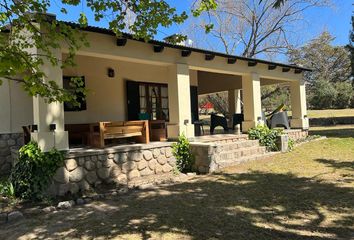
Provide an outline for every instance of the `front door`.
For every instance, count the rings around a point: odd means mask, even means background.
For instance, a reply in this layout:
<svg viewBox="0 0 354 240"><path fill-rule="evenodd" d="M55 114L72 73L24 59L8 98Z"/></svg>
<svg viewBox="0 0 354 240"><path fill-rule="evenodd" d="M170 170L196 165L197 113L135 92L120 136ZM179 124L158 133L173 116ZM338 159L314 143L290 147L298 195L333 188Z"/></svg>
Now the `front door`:
<svg viewBox="0 0 354 240"><path fill-rule="evenodd" d="M169 121L168 91L167 84L149 83L144 82L126 81L127 91L127 98L128 116L128 120L139 120L137 119L146 120L162 120Z"/></svg>
<svg viewBox="0 0 354 240"><path fill-rule="evenodd" d="M128 120L162 120L169 121L169 114L168 91L168 85L166 84L153 83L130 81L126 81L127 99L128 116ZM190 86L191 110L192 122L199 120L198 111L198 97L197 86Z"/></svg>

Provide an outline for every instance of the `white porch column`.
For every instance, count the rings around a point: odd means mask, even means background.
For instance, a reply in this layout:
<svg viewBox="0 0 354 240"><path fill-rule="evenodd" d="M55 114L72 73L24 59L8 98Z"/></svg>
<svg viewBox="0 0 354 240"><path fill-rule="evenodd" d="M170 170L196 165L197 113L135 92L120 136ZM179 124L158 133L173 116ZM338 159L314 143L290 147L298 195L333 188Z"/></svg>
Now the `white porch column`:
<svg viewBox="0 0 354 240"><path fill-rule="evenodd" d="M191 122L191 115L190 84L189 67L185 64L176 64L169 67L168 89L169 101L169 115L170 121L167 127L168 138L177 138L180 134L184 133L187 138L194 138L194 126Z"/></svg>
<svg viewBox="0 0 354 240"><path fill-rule="evenodd" d="M309 127L309 121L307 117L306 95L305 87L305 83L301 81L292 81L294 82L290 82L291 104L292 115L291 124L291 128L295 128L308 129Z"/></svg>
<svg viewBox="0 0 354 240"><path fill-rule="evenodd" d="M48 151L53 148L60 150L69 150L68 136L68 132L64 131L64 111L63 104L58 102L46 103L42 98L35 96L33 99L33 123L38 126L38 131L31 133L31 138L37 142L43 151ZM63 75L62 70L60 66L54 66L46 59L44 59L44 63L42 66L42 70L45 74L45 78L43 81L51 80L56 82L60 88L62 85L62 81ZM56 49L52 52L57 58L61 59L62 55L60 49ZM51 124L55 124L56 128L54 131L50 131L49 126ZM40 50L33 50L31 51L37 51L38 54Z"/></svg>
<svg viewBox="0 0 354 240"><path fill-rule="evenodd" d="M241 91L242 90L238 89L234 91L235 93L236 104L235 107L235 113L242 113L241 102Z"/></svg>
<svg viewBox="0 0 354 240"><path fill-rule="evenodd" d="M260 78L257 73L250 73L252 74L243 75L242 78L243 101L244 105L244 121L242 124L242 131L247 132L251 127L256 127L258 123L261 119L261 97Z"/></svg>
<svg viewBox="0 0 354 240"><path fill-rule="evenodd" d="M237 113L241 113L241 91L240 89L236 89L234 90L228 90L228 95L229 113L232 114Z"/></svg>

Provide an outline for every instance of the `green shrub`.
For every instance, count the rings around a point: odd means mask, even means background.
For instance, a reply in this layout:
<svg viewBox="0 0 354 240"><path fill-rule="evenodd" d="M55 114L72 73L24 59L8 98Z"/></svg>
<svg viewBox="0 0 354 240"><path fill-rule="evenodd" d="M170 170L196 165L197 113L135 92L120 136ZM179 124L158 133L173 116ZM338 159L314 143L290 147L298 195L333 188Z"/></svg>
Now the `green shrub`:
<svg viewBox="0 0 354 240"><path fill-rule="evenodd" d="M295 141L291 138L289 136L288 143L288 151L292 151L293 150L295 145Z"/></svg>
<svg viewBox="0 0 354 240"><path fill-rule="evenodd" d="M249 129L248 133L249 139L253 140L258 139L261 146L265 146L269 151L277 151L279 150L276 143L277 137L283 133L283 130L277 129L270 129L265 125L259 125L255 128L253 128Z"/></svg>
<svg viewBox="0 0 354 240"><path fill-rule="evenodd" d="M11 182L7 181L3 182L0 182L0 195L1 195L8 198L14 198L15 194L14 192L14 188Z"/></svg>
<svg viewBox="0 0 354 240"><path fill-rule="evenodd" d="M49 152L43 153L39 148L37 143L31 141L26 145L22 147L19 151L19 157L18 161L14 167L12 171L9 179L13 186L14 190L15 196L25 199L39 199L43 196L43 192L46 188L50 182L57 169L63 164L64 157L62 153L54 149Z"/></svg>
<svg viewBox="0 0 354 240"><path fill-rule="evenodd" d="M180 135L177 142L172 145L173 150L173 154L176 158L176 164L177 170L184 173L192 170L194 162L194 158L190 150L190 144L187 138L182 134L183 135Z"/></svg>

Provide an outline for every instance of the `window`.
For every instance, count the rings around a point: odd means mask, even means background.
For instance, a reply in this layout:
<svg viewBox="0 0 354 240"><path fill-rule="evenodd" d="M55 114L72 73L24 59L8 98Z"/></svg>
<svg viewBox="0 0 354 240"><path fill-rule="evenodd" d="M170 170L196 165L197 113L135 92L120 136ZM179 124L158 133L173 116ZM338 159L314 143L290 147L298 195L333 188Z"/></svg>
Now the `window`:
<svg viewBox="0 0 354 240"><path fill-rule="evenodd" d="M149 83L139 83L139 87L140 109L140 114L147 114L150 120L162 120L169 121L168 95L168 90L167 85L163 84Z"/></svg>
<svg viewBox="0 0 354 240"><path fill-rule="evenodd" d="M63 88L76 95L77 102L80 103L79 106L73 104L69 102L64 102L64 111L81 111L86 110L86 101L85 97L83 93L77 93L75 90L77 86L73 86L71 83L71 79L74 78L78 78L77 76L64 76L63 79ZM84 88L85 86L85 78L86 77L82 76L80 78L81 78L84 84Z"/></svg>

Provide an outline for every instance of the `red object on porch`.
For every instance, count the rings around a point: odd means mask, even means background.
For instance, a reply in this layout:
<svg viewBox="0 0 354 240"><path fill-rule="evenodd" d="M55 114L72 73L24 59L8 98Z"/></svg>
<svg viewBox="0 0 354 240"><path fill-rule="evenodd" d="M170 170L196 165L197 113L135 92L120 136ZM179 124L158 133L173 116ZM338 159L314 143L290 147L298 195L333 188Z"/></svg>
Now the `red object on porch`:
<svg viewBox="0 0 354 240"><path fill-rule="evenodd" d="M201 106L201 108L206 109L210 109L214 108L214 105L212 103L208 102L206 103L205 104Z"/></svg>

